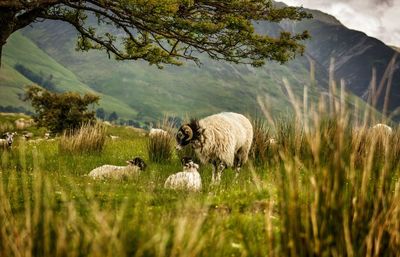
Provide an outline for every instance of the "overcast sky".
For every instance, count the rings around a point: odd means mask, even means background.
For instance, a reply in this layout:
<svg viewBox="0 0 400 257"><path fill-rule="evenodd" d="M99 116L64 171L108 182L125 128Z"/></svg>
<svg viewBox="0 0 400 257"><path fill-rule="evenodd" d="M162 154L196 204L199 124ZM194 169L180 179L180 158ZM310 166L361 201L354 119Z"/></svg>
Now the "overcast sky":
<svg viewBox="0 0 400 257"><path fill-rule="evenodd" d="M400 0L320 0L278 0L292 6L302 6L306 8L321 10L334 16L343 23L346 27L364 32L368 35L379 39L389 45L392 45L400 47Z"/></svg>

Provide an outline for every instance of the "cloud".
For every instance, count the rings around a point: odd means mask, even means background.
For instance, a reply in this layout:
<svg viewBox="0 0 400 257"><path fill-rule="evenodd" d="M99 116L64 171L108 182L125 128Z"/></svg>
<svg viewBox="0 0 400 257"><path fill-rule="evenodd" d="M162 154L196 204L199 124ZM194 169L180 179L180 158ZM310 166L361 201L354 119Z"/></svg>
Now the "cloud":
<svg viewBox="0 0 400 257"><path fill-rule="evenodd" d="M334 16L349 28L362 31L370 36L375 37L385 42L386 44L400 46L400 29L399 25L400 21L400 1L390 0L338 0L334 1L328 0L280 0L289 5L296 6L303 6L312 9L317 9L330 14Z"/></svg>

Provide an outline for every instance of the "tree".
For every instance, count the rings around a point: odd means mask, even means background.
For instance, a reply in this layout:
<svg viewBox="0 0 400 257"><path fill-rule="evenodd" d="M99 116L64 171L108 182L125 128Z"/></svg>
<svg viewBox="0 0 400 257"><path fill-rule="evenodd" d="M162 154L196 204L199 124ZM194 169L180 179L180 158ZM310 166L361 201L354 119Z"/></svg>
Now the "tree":
<svg viewBox="0 0 400 257"><path fill-rule="evenodd" d="M98 108L96 111L96 117L102 120L104 120L106 115L104 109L102 108Z"/></svg>
<svg viewBox="0 0 400 257"><path fill-rule="evenodd" d="M119 117L115 111L113 112L108 116L110 117L107 119L111 122L116 121Z"/></svg>
<svg viewBox="0 0 400 257"><path fill-rule="evenodd" d="M249 63L255 66L263 65L266 59L284 62L305 51L301 41L310 37L306 31L293 35L288 32L283 32L276 38L255 33L253 21L263 21L278 22L284 19L297 20L311 17L303 9L295 7L276 7L271 0L150 0L146 1L136 0L0 0L0 53L8 37L14 32L34 22L46 19L63 21L72 25L78 31L77 49L84 51L92 49L103 50L121 60L137 60L141 59L155 65L168 64L181 65L183 58L199 62L196 53L206 53L213 59L230 61L236 63ZM98 31L88 17L97 18L97 27L102 26L101 32Z"/></svg>
<svg viewBox="0 0 400 257"><path fill-rule="evenodd" d="M88 111L88 105L98 103L100 97L92 94L86 94L82 96L75 92L53 93L35 85L27 88L25 98L26 101L30 101L35 111L34 119L37 123L39 127L45 127L53 133L58 133L67 130L71 131L80 127L84 123L89 123L95 121L95 115L94 111Z"/></svg>

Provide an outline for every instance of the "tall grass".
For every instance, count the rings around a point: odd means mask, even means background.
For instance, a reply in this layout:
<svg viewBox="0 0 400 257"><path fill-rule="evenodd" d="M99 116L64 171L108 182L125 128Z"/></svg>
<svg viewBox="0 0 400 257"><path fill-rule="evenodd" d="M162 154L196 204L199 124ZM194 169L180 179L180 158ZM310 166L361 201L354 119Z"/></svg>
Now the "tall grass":
<svg viewBox="0 0 400 257"><path fill-rule="evenodd" d="M349 119L352 114L345 107L345 94L343 90L339 99L333 93L328 101L321 99L317 106L312 104L308 105L307 99L303 99L303 107L290 91L290 86L286 85L294 110L310 110L306 113L297 111L294 122L275 122L277 135L280 164L274 167L279 190L277 207L280 221L279 242L270 256L400 256L400 152L399 131L392 133L380 133L369 128L368 122L364 122L364 127L353 127ZM378 120L369 113L367 117L371 120Z"/></svg>
<svg viewBox="0 0 400 257"><path fill-rule="evenodd" d="M61 152L70 153L83 153L100 152L103 150L104 144L106 140L106 127L98 123L94 125L90 124L83 124L79 129L72 131L64 132L60 139L59 148Z"/></svg>
<svg viewBox="0 0 400 257"><path fill-rule="evenodd" d="M169 121L167 117L165 117L158 126L160 128L167 132L165 133L158 133L154 135L149 136L149 142L148 140L147 150L150 161L158 163L170 161L173 155L174 149L174 144L175 140L173 134L174 136L174 128L173 124Z"/></svg>
<svg viewBox="0 0 400 257"><path fill-rule="evenodd" d="M254 163L258 165L262 166L273 161L276 148L276 138L272 137L272 133L270 132L270 128L267 127L264 119L258 118L252 120L253 130L253 139L252 146L250 152L250 156Z"/></svg>

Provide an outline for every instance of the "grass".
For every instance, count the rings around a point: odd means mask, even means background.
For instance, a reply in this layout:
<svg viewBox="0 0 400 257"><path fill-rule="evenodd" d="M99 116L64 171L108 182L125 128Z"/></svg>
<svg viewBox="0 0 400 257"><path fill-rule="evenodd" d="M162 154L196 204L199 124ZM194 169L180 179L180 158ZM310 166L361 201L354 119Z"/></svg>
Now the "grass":
<svg viewBox="0 0 400 257"><path fill-rule="evenodd" d="M59 146L60 151L64 153L83 153L100 152L103 150L106 137L106 128L103 124L98 123L94 125L89 123L85 124L82 124L80 128L75 131L69 132L65 132L60 139Z"/></svg>
<svg viewBox="0 0 400 257"><path fill-rule="evenodd" d="M257 146L253 151L255 157L242 170L236 181L231 169L225 171L220 185L210 186L211 166L201 165L203 189L200 193L177 192L163 189L163 184L168 175L181 170L178 156L173 151L169 161L153 162L148 149L149 138L141 132L121 127L109 127L107 133L121 136L119 140L106 139L103 151L65 154L58 147L58 138L55 142L41 141L35 145L18 139L12 151L1 151L0 186L0 256L269 256L399 256L400 242L400 130L397 126L392 134L375 133L366 127L354 127L349 121L350 115L337 103L330 112L321 113L318 107L303 101L309 112L298 112L292 120L271 120L269 131L262 122L256 123ZM134 156L142 156L148 164L148 169L139 177L121 181L93 181L85 175L95 167L105 164L122 165ZM270 135L277 139L274 148L268 149ZM267 118L272 116L263 109ZM293 98L293 105L299 102ZM342 99L330 99L335 102Z"/></svg>

